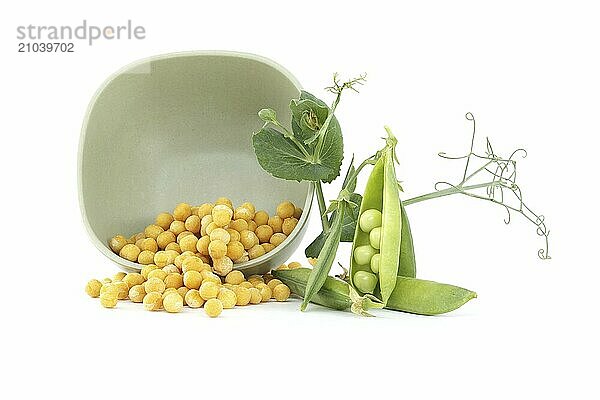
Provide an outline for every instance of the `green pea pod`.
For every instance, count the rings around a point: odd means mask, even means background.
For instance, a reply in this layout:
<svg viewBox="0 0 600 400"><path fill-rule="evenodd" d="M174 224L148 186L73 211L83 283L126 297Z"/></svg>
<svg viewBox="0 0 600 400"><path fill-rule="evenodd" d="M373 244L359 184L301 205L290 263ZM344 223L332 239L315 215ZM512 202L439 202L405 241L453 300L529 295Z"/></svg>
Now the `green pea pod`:
<svg viewBox="0 0 600 400"><path fill-rule="evenodd" d="M337 201L337 206L336 213L333 219L328 236L319 254L317 263L312 270L308 278L304 299L301 305L301 310L304 311L314 295L319 291L326 280L336 255L340 240L345 210L347 205L345 200Z"/></svg>
<svg viewBox="0 0 600 400"><path fill-rule="evenodd" d="M413 278L399 276L396 280L396 285L384 308L390 310L406 312L423 315L435 315L447 313L457 309L469 301L477 297L476 293L467 289L447 284ZM367 296L352 300L351 287L344 281L328 276L319 291L313 295L311 302L330 308L338 310L345 310L350 308L355 312L362 309L361 315L365 315L364 311L373 308L381 308L382 304L378 303ZM304 296L306 286L311 270L306 267L292 270L278 270L272 271L273 276L289 286L292 293L302 297Z"/></svg>
<svg viewBox="0 0 600 400"><path fill-rule="evenodd" d="M321 287L311 298L311 302L317 304L336 310L346 310L350 308L354 313L369 317L371 315L365 311L375 308L382 308L383 304L378 300L372 296L367 295L363 297L354 296L352 292L354 289L344 281L327 275ZM305 299L306 289L312 270L307 268L299 268L292 270L276 270L272 271L273 276L279 279L289 287L291 292Z"/></svg>
<svg viewBox="0 0 600 400"><path fill-rule="evenodd" d="M388 143L374 167L369 178L364 192L359 215L370 209L375 209L382 212L382 220L380 246L380 267L378 273L379 282L377 290L385 304L389 298L395 286L397 276L416 277L416 268L412 236L407 216L399 196L400 190L395 174L394 159L394 148L396 141L393 135L389 133ZM361 230L357 223L353 244L352 255L357 247L370 244L369 235ZM350 274L352 278L357 271L370 271L370 265L358 265L353 256L350 265Z"/></svg>

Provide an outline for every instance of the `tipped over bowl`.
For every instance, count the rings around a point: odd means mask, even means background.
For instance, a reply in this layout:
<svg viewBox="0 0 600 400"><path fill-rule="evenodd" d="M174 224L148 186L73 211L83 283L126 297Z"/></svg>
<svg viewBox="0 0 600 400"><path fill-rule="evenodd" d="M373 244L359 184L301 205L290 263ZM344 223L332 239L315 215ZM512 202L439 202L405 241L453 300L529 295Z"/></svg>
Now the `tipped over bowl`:
<svg viewBox="0 0 600 400"><path fill-rule="evenodd" d="M300 84L287 70L270 60L255 55L220 51L163 54L139 61L125 67L107 79L92 98L85 117L81 133L78 160L78 180L79 200L83 221L93 243L104 255L127 271L139 271L142 265L127 260L114 253L109 246L109 239L118 234L128 236L144 230L160 212L171 212L176 204L183 202L196 205L228 196L236 206L248 200L272 215L280 201L288 200L304 210L296 227L281 245L262 256L233 266L247 275L265 273L286 261L298 247L306 228L313 196L311 184L277 179L262 170L257 161L252 146L252 134L263 125L256 113L264 107L274 108L283 123L289 123L291 117L288 106L290 100L298 95Z"/></svg>

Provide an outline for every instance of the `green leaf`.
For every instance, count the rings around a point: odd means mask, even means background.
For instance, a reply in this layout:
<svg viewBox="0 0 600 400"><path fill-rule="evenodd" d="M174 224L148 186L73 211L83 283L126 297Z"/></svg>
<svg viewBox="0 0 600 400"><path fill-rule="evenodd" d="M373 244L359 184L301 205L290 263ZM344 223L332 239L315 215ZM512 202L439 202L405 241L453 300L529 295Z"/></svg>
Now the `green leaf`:
<svg viewBox="0 0 600 400"><path fill-rule="evenodd" d="M258 115L262 120L266 122L270 122L276 124L278 124L276 113L273 109L261 109L258 113Z"/></svg>
<svg viewBox="0 0 600 400"><path fill-rule="evenodd" d="M340 241L345 242L352 242L353 240L357 222L359 217L360 207L362 200L362 196L356 193L352 193L349 198L356 206L349 204L344 215L342 226L342 231ZM306 257L313 258L317 258L325 242L327 235L322 231L309 245L305 250ZM329 218L330 225L335 214L335 210Z"/></svg>
<svg viewBox="0 0 600 400"><path fill-rule="evenodd" d="M326 103L305 91L301 91L299 100L290 102L290 108L292 111L292 121L291 125L294 136L302 143L311 138L317 133L318 129L314 131L308 129L309 125L303 122L298 116L303 114L299 110L310 106L312 111L317 117L319 124L323 124L328 117L329 109ZM323 181L329 183L339 176L343 157L343 141L342 132L338 120L333 115L325 133L322 151L321 150L320 160L326 160L326 164L332 167L334 172ZM297 107L294 115L294 107Z"/></svg>
<svg viewBox="0 0 600 400"><path fill-rule="evenodd" d="M304 155L294 142L272 127L264 127L252 136L253 145L257 159L262 168L267 172L278 178L289 180L302 181L318 181L331 182L339 173L339 165L336 158L333 160L327 157L322 157L320 162L314 162Z"/></svg>
<svg viewBox="0 0 600 400"><path fill-rule="evenodd" d="M292 99L289 106L292 113L292 118L296 125L297 129L294 133L298 139L302 142L311 137L319 130L327 118L329 111L328 107L318 103L310 99Z"/></svg>

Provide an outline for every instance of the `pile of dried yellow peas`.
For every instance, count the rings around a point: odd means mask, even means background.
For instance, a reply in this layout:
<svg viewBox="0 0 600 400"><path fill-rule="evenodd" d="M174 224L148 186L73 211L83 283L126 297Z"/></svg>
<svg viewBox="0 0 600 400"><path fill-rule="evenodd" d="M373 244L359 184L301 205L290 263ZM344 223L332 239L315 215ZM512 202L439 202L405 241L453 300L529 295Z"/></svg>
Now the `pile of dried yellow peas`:
<svg viewBox="0 0 600 400"><path fill-rule="evenodd" d="M221 196L215 203L205 203L199 206L191 206L185 203L178 204L172 213L163 212L156 217L155 223L147 226L143 231L132 236L128 239L120 234L110 239L109 246L116 254L130 261L145 265L155 265L161 268L173 264L178 257L194 255L212 267L212 271L220 276L225 276L234 269L232 265L257 258L269 252L282 243L295 228L303 211L287 200L277 206L275 215L271 216L265 211L257 211L252 203L246 202L235 209L230 199Z"/></svg>
<svg viewBox="0 0 600 400"><path fill-rule="evenodd" d="M233 270L224 277L220 277L212 272L210 266L194 255L177 259L175 264L160 268L154 264L144 266L140 273L129 273L119 272L111 278L106 278L101 281L93 279L88 282L85 288L86 293L93 298L100 298L101 305L107 308L114 308L120 300L129 300L135 303L143 303L145 309L151 311L164 310L171 313L182 312L184 305L193 308L203 307L208 317L218 317L223 310L250 304L258 304L274 299L278 301L286 301L290 295L290 288L270 274L249 276L247 281L241 271ZM299 262L294 262L282 265L277 269L294 269L302 267Z"/></svg>

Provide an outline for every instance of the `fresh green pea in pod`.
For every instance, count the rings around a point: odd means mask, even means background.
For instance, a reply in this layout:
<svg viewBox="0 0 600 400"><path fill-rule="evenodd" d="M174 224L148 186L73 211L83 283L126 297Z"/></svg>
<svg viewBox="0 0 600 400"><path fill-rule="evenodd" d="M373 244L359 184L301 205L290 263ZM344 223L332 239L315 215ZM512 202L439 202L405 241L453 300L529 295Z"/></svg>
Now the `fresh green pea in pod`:
<svg viewBox="0 0 600 400"><path fill-rule="evenodd" d="M350 273L352 283L360 293L365 293L355 284L355 274L360 271L377 274L378 282L375 292L380 294L382 301L386 303L394 290L397 276L416 277L416 269L412 237L407 217L399 196L400 190L395 172L395 156L394 151L397 141L392 133L388 130L387 146L381 151L381 156L375 165L368 180L363 196L359 215L359 219L354 236Z"/></svg>
<svg viewBox="0 0 600 400"><path fill-rule="evenodd" d="M477 297L475 292L457 286L420 279L398 276L392 293L385 308L391 310L423 315L436 315L450 312L457 309L469 301ZM352 293L352 288L347 282L328 276L320 290L312 297L311 302L330 308L338 310L345 310L349 308L354 312L363 315L368 315L365 311L375 308L380 308L384 305L369 295L361 297ZM276 270L272 271L273 276L287 285L295 295L303 297L311 270L307 268L300 268L291 270Z"/></svg>

